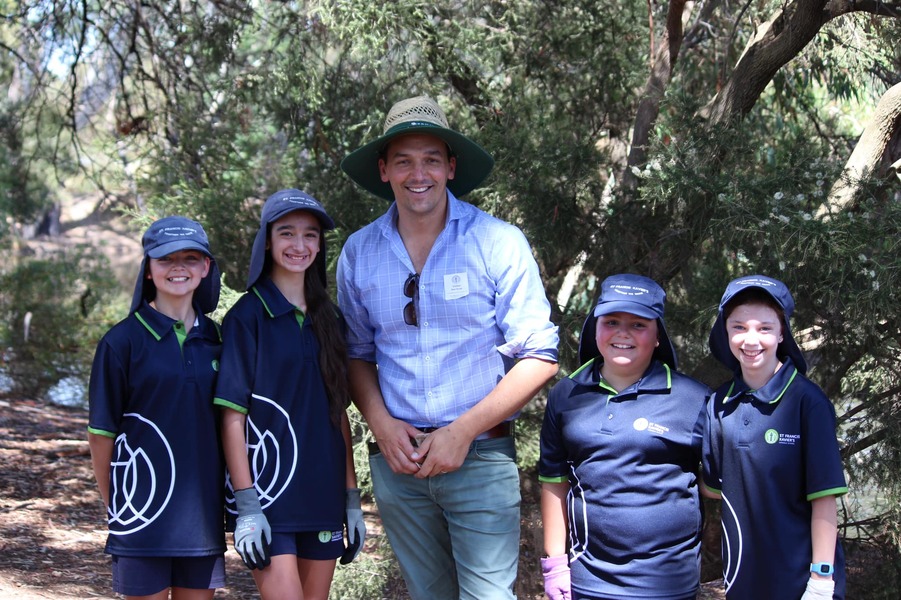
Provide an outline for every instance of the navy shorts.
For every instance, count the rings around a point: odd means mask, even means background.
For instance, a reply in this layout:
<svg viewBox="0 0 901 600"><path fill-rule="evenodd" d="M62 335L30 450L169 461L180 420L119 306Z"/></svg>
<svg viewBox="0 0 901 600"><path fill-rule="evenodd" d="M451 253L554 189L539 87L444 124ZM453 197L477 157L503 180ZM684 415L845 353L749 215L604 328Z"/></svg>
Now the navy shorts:
<svg viewBox="0 0 901 600"><path fill-rule="evenodd" d="M331 560L340 557L343 553L345 548L344 543L343 530L333 531L285 533L273 532L270 547L270 555L292 554L304 559L317 560Z"/></svg>
<svg viewBox="0 0 901 600"><path fill-rule="evenodd" d="M117 593L129 596L140 596L151 595L172 587L195 589L213 589L225 586L225 564L223 555L203 557L125 557L113 555L112 560L112 572L113 590Z"/></svg>

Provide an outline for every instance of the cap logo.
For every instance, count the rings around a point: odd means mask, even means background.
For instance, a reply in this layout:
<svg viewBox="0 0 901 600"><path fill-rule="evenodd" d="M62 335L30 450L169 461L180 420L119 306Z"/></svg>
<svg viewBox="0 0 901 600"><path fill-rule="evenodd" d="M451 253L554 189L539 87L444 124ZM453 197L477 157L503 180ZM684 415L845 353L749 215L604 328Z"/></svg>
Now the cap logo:
<svg viewBox="0 0 901 600"><path fill-rule="evenodd" d="M766 280L755 278L747 278L749 279L744 279L734 282L737 285L747 285L761 287L776 287L776 283Z"/></svg>
<svg viewBox="0 0 901 600"><path fill-rule="evenodd" d="M635 286L619 284L615 284L610 287L610 291L627 296L638 296L651 294L648 289Z"/></svg>
<svg viewBox="0 0 901 600"><path fill-rule="evenodd" d="M162 235L174 237L186 237L194 235L197 233L197 229L188 227L165 227L158 231Z"/></svg>
<svg viewBox="0 0 901 600"><path fill-rule="evenodd" d="M304 206L317 206L314 202L308 198L301 196L291 196L282 199L283 202L287 202L293 204Z"/></svg>

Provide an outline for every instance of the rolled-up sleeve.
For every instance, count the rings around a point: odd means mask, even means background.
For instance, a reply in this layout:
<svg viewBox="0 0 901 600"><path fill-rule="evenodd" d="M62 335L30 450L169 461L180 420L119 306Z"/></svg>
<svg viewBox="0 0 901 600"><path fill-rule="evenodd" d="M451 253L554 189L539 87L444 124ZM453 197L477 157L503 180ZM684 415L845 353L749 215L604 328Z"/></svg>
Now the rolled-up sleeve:
<svg viewBox="0 0 901 600"><path fill-rule="evenodd" d="M497 271L494 275L497 287L496 309L498 325L507 342L497 348L500 353L511 358L536 358L557 363L559 342L558 327L550 321L551 308L541 279L539 270L526 238L518 228L508 225L505 229L505 234L498 239L491 251L496 254L490 262Z"/></svg>

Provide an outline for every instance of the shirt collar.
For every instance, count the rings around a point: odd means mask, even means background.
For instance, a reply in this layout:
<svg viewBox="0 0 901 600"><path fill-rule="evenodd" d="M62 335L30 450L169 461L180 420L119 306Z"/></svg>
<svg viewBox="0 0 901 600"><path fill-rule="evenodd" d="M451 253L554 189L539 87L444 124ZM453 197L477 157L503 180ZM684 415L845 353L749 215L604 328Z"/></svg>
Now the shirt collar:
<svg viewBox="0 0 901 600"><path fill-rule="evenodd" d="M774 404L781 399L797 375L798 371L790 357L786 357L782 366L764 386L756 390L751 390L740 375L733 380L723 399L723 403L728 403L744 395L756 401L768 404Z"/></svg>
<svg viewBox="0 0 901 600"><path fill-rule="evenodd" d="M599 373L602 362L599 357L595 357L583 365L570 375L570 379L581 385L592 387L598 387L610 394L616 396L636 396L640 394L657 393L668 393L672 387L672 371L669 366L656 360L652 361L650 365L640 380L625 390L618 392L603 380Z"/></svg>
<svg viewBox="0 0 901 600"><path fill-rule="evenodd" d="M295 311L296 307L287 300L271 279L267 276L260 279L257 283L252 286L251 290L260 300L270 318L276 318Z"/></svg>
<svg viewBox="0 0 901 600"><path fill-rule="evenodd" d="M174 332L174 326L177 321L152 308L145 299L133 314L158 342ZM204 317L195 302L194 309L196 315L195 320L196 325L192 328L192 332L196 330L206 338L215 341L220 339L218 329L212 321Z"/></svg>

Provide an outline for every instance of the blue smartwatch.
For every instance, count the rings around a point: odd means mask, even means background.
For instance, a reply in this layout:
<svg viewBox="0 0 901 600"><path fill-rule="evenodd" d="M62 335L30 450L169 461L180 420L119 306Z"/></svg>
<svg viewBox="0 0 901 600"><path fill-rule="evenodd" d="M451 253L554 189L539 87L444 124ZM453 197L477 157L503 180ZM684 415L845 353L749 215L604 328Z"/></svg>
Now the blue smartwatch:
<svg viewBox="0 0 901 600"><path fill-rule="evenodd" d="M834 568L832 564L824 562L818 563L811 563L810 568L810 572L816 574L823 576L828 576L834 574Z"/></svg>

